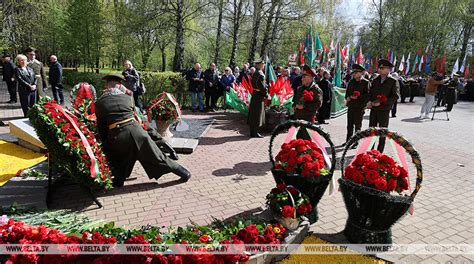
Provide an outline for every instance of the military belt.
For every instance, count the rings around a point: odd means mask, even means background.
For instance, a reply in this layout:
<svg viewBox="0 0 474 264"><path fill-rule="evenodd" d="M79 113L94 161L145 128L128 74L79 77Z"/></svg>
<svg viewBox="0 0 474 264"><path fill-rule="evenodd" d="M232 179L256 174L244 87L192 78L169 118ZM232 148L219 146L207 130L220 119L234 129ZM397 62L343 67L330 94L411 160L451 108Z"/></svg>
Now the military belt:
<svg viewBox="0 0 474 264"><path fill-rule="evenodd" d="M108 129L112 129L117 128L121 126L134 120L134 118L130 118L128 119L123 120L110 124L109 126L108 124Z"/></svg>

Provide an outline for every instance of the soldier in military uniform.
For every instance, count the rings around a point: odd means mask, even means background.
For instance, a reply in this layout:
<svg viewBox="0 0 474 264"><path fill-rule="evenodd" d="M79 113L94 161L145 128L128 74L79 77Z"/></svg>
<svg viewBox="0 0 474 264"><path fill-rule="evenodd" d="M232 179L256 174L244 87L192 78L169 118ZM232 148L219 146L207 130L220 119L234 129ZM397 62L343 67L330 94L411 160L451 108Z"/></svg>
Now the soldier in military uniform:
<svg viewBox="0 0 474 264"><path fill-rule="evenodd" d="M163 154L160 149L145 130L141 128L139 123L135 120L135 109L133 99L130 95L129 91L120 83L124 80L123 76L116 74L110 74L103 78L107 82L102 96L95 102L98 129L100 137L104 147L104 151L111 165L113 175L114 175L113 183L115 187L123 186L125 179L129 177L137 160L141 163L150 179L152 178L157 179L163 175L171 172L181 177L181 181L186 182L191 176L190 172Z"/></svg>
<svg viewBox="0 0 474 264"><path fill-rule="evenodd" d="M358 64L353 64L352 69L351 75L352 77L348 84L345 95L346 103L348 108L347 115L347 131L346 142L353 136L354 128L356 132L361 130L362 123L363 117L367 103L369 99L370 85L371 87L370 81L364 78L365 68Z"/></svg>
<svg viewBox="0 0 474 264"><path fill-rule="evenodd" d="M449 82L447 85L446 98L446 111L450 112L452 110L453 106L456 102L457 92L457 88L459 84L459 79L458 81L459 74L457 73L453 73L453 77Z"/></svg>
<svg viewBox="0 0 474 264"><path fill-rule="evenodd" d="M25 50L25 53L28 58L28 67L32 68L35 74L35 76L37 80L37 87L38 95L41 97L46 95L45 92L47 88L47 84L45 72L44 68L42 63L36 59L36 50L30 47Z"/></svg>
<svg viewBox="0 0 474 264"><path fill-rule="evenodd" d="M389 115L394 103L399 97L399 82L389 75L391 68L395 66L387 60L381 59L379 62L379 66L378 71L379 75L372 81L369 96L369 101L366 107L371 108L369 126L372 127L388 127L389 121ZM385 138L381 137L377 148L379 152L383 152L385 144Z"/></svg>
<svg viewBox="0 0 474 264"><path fill-rule="evenodd" d="M265 82L265 76L263 72L264 64L264 60L260 59L255 62L255 66L256 70L253 74L251 80L254 91L250 101L248 117L248 122L250 129L250 137L254 137L261 138L264 136L260 134L260 129L265 123L264 99L266 98L268 93L267 89L267 85Z"/></svg>
<svg viewBox="0 0 474 264"><path fill-rule="evenodd" d="M323 97L323 93L321 89L314 83L314 79L317 75L316 71L310 67L304 64L303 68L302 79L301 78L302 85L297 89L297 93L294 98L295 111L295 119L300 120L304 120L314 124L315 121L315 117L318 111L322 104ZM305 129L300 129L296 137L309 140L311 138L308 134ZM312 100L307 100L309 99L304 97L305 91L312 93Z"/></svg>

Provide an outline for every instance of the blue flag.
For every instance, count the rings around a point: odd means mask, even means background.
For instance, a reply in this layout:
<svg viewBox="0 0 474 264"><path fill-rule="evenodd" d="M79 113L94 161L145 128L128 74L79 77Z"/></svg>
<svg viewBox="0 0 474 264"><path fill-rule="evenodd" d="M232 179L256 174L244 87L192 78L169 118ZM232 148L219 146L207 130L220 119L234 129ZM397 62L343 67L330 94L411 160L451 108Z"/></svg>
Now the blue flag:
<svg viewBox="0 0 474 264"><path fill-rule="evenodd" d="M430 74L430 55L428 55L427 60L425 63L425 72L426 74Z"/></svg>

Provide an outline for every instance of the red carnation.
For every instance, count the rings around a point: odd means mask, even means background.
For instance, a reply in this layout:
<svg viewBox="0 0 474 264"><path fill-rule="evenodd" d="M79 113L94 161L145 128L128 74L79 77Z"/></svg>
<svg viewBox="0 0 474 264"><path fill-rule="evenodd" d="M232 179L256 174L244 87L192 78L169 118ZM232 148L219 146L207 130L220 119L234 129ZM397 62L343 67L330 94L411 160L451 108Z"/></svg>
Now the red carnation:
<svg viewBox="0 0 474 264"><path fill-rule="evenodd" d="M311 91L306 90L304 91L303 92L303 97L304 101L310 102L314 100L314 93Z"/></svg>
<svg viewBox="0 0 474 264"><path fill-rule="evenodd" d="M360 96L360 92L358 91L354 91L352 94L353 96L358 97Z"/></svg>
<svg viewBox="0 0 474 264"><path fill-rule="evenodd" d="M278 189L281 190L285 190L287 187L287 185L283 183L278 183L277 186Z"/></svg>
<svg viewBox="0 0 474 264"><path fill-rule="evenodd" d="M287 205L283 206L283 207L281 211L283 217L288 218L294 218L295 214L295 208L291 206Z"/></svg>
<svg viewBox="0 0 474 264"><path fill-rule="evenodd" d="M381 177L382 178L377 179L374 184L375 184L375 187L379 190L385 191L387 187L387 183L385 179L386 178Z"/></svg>
<svg viewBox="0 0 474 264"><path fill-rule="evenodd" d="M202 243L208 243L210 239L211 238L207 235L201 235L203 236L199 237L199 241Z"/></svg>
<svg viewBox="0 0 474 264"><path fill-rule="evenodd" d="M246 243L252 243L258 238L259 232L255 224L251 224L242 229L237 233L237 237Z"/></svg>
<svg viewBox="0 0 474 264"><path fill-rule="evenodd" d="M387 192L390 192L395 190L397 186L397 180L395 179L391 179L388 181L387 188Z"/></svg>
<svg viewBox="0 0 474 264"><path fill-rule="evenodd" d="M388 100L387 96L386 96L382 94L378 95L376 97L378 101L382 104L388 101Z"/></svg>

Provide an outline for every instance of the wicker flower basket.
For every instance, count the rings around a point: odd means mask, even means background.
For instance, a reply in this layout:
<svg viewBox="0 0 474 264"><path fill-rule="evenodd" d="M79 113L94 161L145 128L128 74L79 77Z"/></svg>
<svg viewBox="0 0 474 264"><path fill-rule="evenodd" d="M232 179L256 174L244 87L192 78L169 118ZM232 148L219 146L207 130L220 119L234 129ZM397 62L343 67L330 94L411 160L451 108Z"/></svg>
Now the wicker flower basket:
<svg viewBox="0 0 474 264"><path fill-rule="evenodd" d="M276 220L286 228L290 230L295 230L299 227L300 221L296 216L296 209L293 217L282 217L278 216L280 215L279 209L275 208L271 208L272 212L274 215ZM295 202L293 198L291 193L287 190L286 191L288 192L291 203L294 208L295 206Z"/></svg>
<svg viewBox="0 0 474 264"><path fill-rule="evenodd" d="M341 168L343 176L345 166L344 162L347 151L357 144L360 139L372 136L383 136L392 139L403 147L410 155L417 171L417 175L416 186L411 195L394 195L372 188L358 184L343 178L338 179L343 197L348 213L348 219L344 230L344 234L350 243L371 244L392 244L392 239L391 228L408 210L421 186L422 178L422 168L419 155L412 145L400 135L386 129L374 128L370 128L354 135L347 143L341 159Z"/></svg>
<svg viewBox="0 0 474 264"><path fill-rule="evenodd" d="M170 130L170 127L173 122L172 120L155 120L155 123L157 128L156 130L162 137L169 138L173 137L173 135Z"/></svg>
<svg viewBox="0 0 474 264"><path fill-rule="evenodd" d="M268 109L265 113L265 119L266 117L265 126L265 130L268 131L272 131L279 125L287 121L288 112L284 109L283 110L275 109Z"/></svg>
<svg viewBox="0 0 474 264"><path fill-rule="evenodd" d="M294 126L295 127L308 128L317 132L329 143L331 150L331 165L328 175L317 177L306 177L299 174L292 174L279 170L272 169L272 173L276 183L283 183L294 186L304 194L308 196L312 206L313 206L313 211L309 216L310 223L315 223L318 219L318 214L317 205L322 197L332 178L335 168L336 152L335 147L330 138L329 134L325 133L321 128L311 123L300 120L290 120L276 127L271 136L269 150L269 156L273 169L275 166L275 162L272 150L275 137L279 134Z"/></svg>

